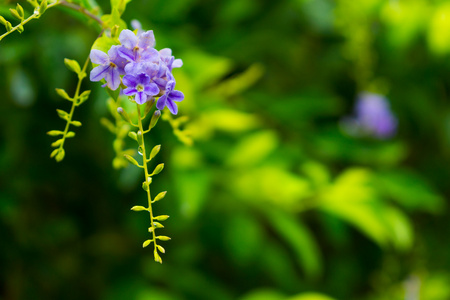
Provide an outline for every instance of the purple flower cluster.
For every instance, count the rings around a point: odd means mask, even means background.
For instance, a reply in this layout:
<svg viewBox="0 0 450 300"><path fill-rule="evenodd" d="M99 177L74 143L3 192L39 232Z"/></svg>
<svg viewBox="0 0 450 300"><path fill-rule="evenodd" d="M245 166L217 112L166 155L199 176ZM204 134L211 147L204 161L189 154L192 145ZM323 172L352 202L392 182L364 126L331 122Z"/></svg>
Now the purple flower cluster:
<svg viewBox="0 0 450 300"><path fill-rule="evenodd" d="M396 132L398 122L396 118L391 112L389 102L387 98L381 95L372 93L365 92L360 94L356 103L354 116L345 118L342 123L344 129L349 135L359 136L363 135L367 136L371 136L378 139L386 139L392 137Z"/></svg>
<svg viewBox="0 0 450 300"><path fill-rule="evenodd" d="M161 110L167 106L172 114L177 114L178 108L175 102L179 102L183 100L184 96L182 92L175 90L175 80L172 74L172 69L181 67L183 63L180 59L175 59L172 55L172 50L167 48L158 51L154 48L155 44L155 38L152 30L145 32L139 29L137 35L131 30L125 29L120 33L119 38L121 45L115 45L111 47L107 54L99 50L91 50L90 58L93 63L98 65L91 71L90 76L91 81L99 81L105 78L106 84L111 90L115 90L121 86L121 82L125 88L122 93L128 96L134 96L134 101L139 104L143 104L154 97L159 97L156 107Z"/></svg>

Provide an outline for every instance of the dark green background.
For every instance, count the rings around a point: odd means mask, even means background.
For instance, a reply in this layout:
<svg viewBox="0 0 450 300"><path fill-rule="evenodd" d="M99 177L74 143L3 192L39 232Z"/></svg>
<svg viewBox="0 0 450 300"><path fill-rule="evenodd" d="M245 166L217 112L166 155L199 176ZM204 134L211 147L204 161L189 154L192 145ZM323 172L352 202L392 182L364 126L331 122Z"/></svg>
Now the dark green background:
<svg viewBox="0 0 450 300"><path fill-rule="evenodd" d="M76 110L74 117L84 125L75 129L76 137L66 142L66 158L60 164L49 158L53 138L44 134L51 129L63 130L64 122L57 117L56 108L68 110L71 104L56 96L55 87L74 93L77 77L64 67L64 57L84 62L99 32L75 13L58 7L47 11L41 19L28 23L23 34L15 33L0 41L0 299L168 299L313 300L340 299L395 300L408 299L441 300L450 299L450 251L448 213L450 147L450 6L446 1L344 0L288 1L244 0L212 1L190 0L159 1L133 0L122 17L127 23L138 18L145 29L154 29L158 49L172 47L175 56L184 60L184 67L174 72L178 87L187 98L179 106L181 114L191 118L185 126L196 142L189 148L178 141L167 122L160 120L147 145L163 144L156 163L165 162L165 170L152 181L152 193L168 190L166 198L153 206L157 213L171 216L160 233L169 236L162 266L154 262L151 249L140 247L148 235L148 215L130 210L133 205L145 205L146 197L140 186L144 175L133 166L117 171L112 166L114 136L99 123L101 117L111 118L106 105L107 94L98 83L84 82L83 89L92 89L91 99ZM396 137L385 141L348 136L339 129L341 117L351 114L357 94L365 90L386 95L400 123ZM16 6L14 2L2 3L0 13L11 21L7 8ZM108 1L98 1L103 13L111 10ZM26 1L21 1L24 8L30 10Z"/></svg>

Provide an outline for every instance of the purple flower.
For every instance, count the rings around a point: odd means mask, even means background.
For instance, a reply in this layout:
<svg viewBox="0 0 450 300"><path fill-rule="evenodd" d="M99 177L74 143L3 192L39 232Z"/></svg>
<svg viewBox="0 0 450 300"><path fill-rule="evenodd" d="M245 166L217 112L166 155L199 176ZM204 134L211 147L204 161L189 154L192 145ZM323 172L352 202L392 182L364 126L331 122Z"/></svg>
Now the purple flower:
<svg viewBox="0 0 450 300"><path fill-rule="evenodd" d="M161 50L160 49L159 53L161 61L165 63L169 70L170 71L172 71L172 68L180 68L183 64L182 60L180 59L175 59L173 55L172 57L172 50L169 48L165 48Z"/></svg>
<svg viewBox="0 0 450 300"><path fill-rule="evenodd" d="M90 57L91 61L95 64L100 64L91 71L90 76L90 81L99 81L105 79L108 87L112 90L116 90L120 84L120 76L125 74L124 68L126 63L126 60L119 56L117 51L120 46L112 46L108 53L108 54L96 49L91 50Z"/></svg>
<svg viewBox="0 0 450 300"><path fill-rule="evenodd" d="M179 102L183 101L184 97L184 94L180 91L178 91L174 90L175 85L175 81L172 79L173 80L169 80L166 86L164 95L161 96L158 100L156 106L159 110L162 110L166 105L172 114L176 115L178 111L178 108L175 102Z"/></svg>
<svg viewBox="0 0 450 300"><path fill-rule="evenodd" d="M135 99L136 103L141 104L145 103L148 100L149 96L154 96L158 94L159 90L156 84L150 82L150 77L143 73L136 76L130 75L123 76L123 83L128 87L124 91L124 95L130 96L135 95Z"/></svg>
<svg viewBox="0 0 450 300"><path fill-rule="evenodd" d="M157 61L159 57L159 54L157 50L153 48L155 44L155 40L154 35L152 30L148 31L142 33L137 36L131 30L125 29L120 33L119 38L122 45L123 46L119 48L118 52L120 56L132 62L147 61Z"/></svg>
<svg viewBox="0 0 450 300"><path fill-rule="evenodd" d="M392 114L388 100L384 96L377 94L364 92L359 95L355 108L355 117L346 118L343 122L344 131L352 135L361 135L372 136L379 139L386 139L392 137L396 132L398 122L395 116Z"/></svg>

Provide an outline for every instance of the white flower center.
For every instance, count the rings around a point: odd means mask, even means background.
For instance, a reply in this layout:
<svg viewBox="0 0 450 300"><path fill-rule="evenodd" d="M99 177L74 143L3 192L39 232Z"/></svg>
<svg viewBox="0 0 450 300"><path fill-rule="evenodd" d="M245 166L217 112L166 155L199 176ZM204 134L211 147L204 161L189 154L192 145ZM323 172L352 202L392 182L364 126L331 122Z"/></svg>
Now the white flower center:
<svg viewBox="0 0 450 300"><path fill-rule="evenodd" d="M136 87L136 89L139 93L140 92L144 91L144 86L140 84L139 83Z"/></svg>

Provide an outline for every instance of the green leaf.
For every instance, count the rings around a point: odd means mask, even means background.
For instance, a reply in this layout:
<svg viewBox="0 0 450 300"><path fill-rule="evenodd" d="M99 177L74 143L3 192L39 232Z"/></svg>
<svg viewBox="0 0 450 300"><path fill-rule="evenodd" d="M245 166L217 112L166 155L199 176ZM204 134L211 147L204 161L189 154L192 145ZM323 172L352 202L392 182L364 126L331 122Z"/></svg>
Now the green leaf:
<svg viewBox="0 0 450 300"><path fill-rule="evenodd" d="M65 64L68 69L78 74L81 73L81 69L79 63L77 61L65 58L64 61Z"/></svg>
<svg viewBox="0 0 450 300"><path fill-rule="evenodd" d="M127 28L126 24L121 18L120 19L121 15L119 12L118 8L112 8L112 12L111 14L103 15L100 19L104 22L104 26L111 29L112 28L116 25L120 26L119 27L119 32Z"/></svg>
<svg viewBox="0 0 450 300"><path fill-rule="evenodd" d="M81 105L83 103L88 99L91 92L90 90L87 90L80 94L79 99L77 105Z"/></svg>
<svg viewBox="0 0 450 300"><path fill-rule="evenodd" d="M302 222L292 214L275 209L265 209L265 213L274 229L292 248L296 255L297 261L300 267L304 270L306 275L312 278L317 277L321 272L322 264L319 249L313 237L306 226L304 226Z"/></svg>
<svg viewBox="0 0 450 300"><path fill-rule="evenodd" d="M154 147L151 152L149 157L149 161L153 159L159 152L161 148L161 145L158 145Z"/></svg>
<svg viewBox="0 0 450 300"><path fill-rule="evenodd" d="M130 162L134 165L139 166L139 164L132 156L125 154L124 153L124 157Z"/></svg>
<svg viewBox="0 0 450 300"><path fill-rule="evenodd" d="M128 3L132 0L111 0L111 4L112 10L117 9L120 15L122 15L126 8L127 3Z"/></svg>
<svg viewBox="0 0 450 300"><path fill-rule="evenodd" d="M62 110L58 109L56 110L58 114L58 116L62 119L63 119L67 121L69 116L70 115L66 112Z"/></svg>
<svg viewBox="0 0 450 300"><path fill-rule="evenodd" d="M71 131L67 132L67 133L65 137L67 138L71 138L75 137L75 132Z"/></svg>
<svg viewBox="0 0 450 300"><path fill-rule="evenodd" d="M146 208L142 206L134 206L130 209L133 211L147 211L147 208Z"/></svg>
<svg viewBox="0 0 450 300"><path fill-rule="evenodd" d="M82 123L79 121L74 120L76 121L71 121L71 124L74 126L78 127L82 126Z"/></svg>
<svg viewBox="0 0 450 300"><path fill-rule="evenodd" d="M159 221L164 221L168 219L170 217L167 215L159 215L161 216L157 216L152 219Z"/></svg>
<svg viewBox="0 0 450 300"><path fill-rule="evenodd" d="M57 147L61 145L63 143L64 139L60 139L56 141L51 144L52 147Z"/></svg>
<svg viewBox="0 0 450 300"><path fill-rule="evenodd" d="M278 139L276 134L272 131L261 131L248 136L240 141L234 148L231 152L228 157L227 163L232 166L245 167L256 164L262 161L271 153L277 148L278 144Z"/></svg>
<svg viewBox="0 0 450 300"><path fill-rule="evenodd" d="M58 95L63 98L69 101L72 101L72 99L67 93L64 89L59 89L57 88L55 89Z"/></svg>
<svg viewBox="0 0 450 300"><path fill-rule="evenodd" d="M51 130L53 131L48 131L47 134L51 136L56 136L64 134L64 133L63 131L55 130Z"/></svg>
<svg viewBox="0 0 450 300"><path fill-rule="evenodd" d="M167 193L167 191L165 191L160 193L154 198L153 202L159 201L160 200L164 198Z"/></svg>
<svg viewBox="0 0 450 300"><path fill-rule="evenodd" d="M59 162L63 160L65 156L65 151L62 147L58 153L55 158L57 162Z"/></svg>
<svg viewBox="0 0 450 300"><path fill-rule="evenodd" d="M116 133L116 128L115 126L109 119L105 118L101 118L100 121L100 123L112 133Z"/></svg>
<svg viewBox="0 0 450 300"><path fill-rule="evenodd" d="M164 164L162 163L160 164L158 164L155 168L154 170L150 176L159 174L163 169L164 168Z"/></svg>
<svg viewBox="0 0 450 300"><path fill-rule="evenodd" d="M50 155L50 158L53 158L54 157L59 153L60 149L58 148L59 149L54 149Z"/></svg>
<svg viewBox="0 0 450 300"><path fill-rule="evenodd" d="M91 49L94 49L102 51L106 53L110 50L111 46L119 44L119 42L108 36L104 34L105 35L103 35L95 40L93 44Z"/></svg>

